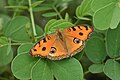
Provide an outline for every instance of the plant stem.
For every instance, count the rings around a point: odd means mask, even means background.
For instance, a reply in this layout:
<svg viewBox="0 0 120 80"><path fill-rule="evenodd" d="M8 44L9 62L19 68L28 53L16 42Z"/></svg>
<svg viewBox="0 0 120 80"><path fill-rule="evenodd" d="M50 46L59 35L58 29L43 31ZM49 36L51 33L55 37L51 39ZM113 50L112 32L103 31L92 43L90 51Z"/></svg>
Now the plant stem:
<svg viewBox="0 0 120 80"><path fill-rule="evenodd" d="M29 8L31 21L32 23L33 35L36 36L37 36L35 26L33 14L32 10L31 1L32 0L28 0L29 4ZM35 40L36 42L36 39Z"/></svg>
<svg viewBox="0 0 120 80"><path fill-rule="evenodd" d="M73 24L77 25L78 24L80 20L78 18L77 21Z"/></svg>
<svg viewBox="0 0 120 80"><path fill-rule="evenodd" d="M84 75L88 74L89 72L90 71L86 71L85 73L84 71Z"/></svg>
<svg viewBox="0 0 120 80"><path fill-rule="evenodd" d="M62 19L63 19L60 13L56 8L56 7L53 6L53 8L56 12L61 20Z"/></svg>
<svg viewBox="0 0 120 80"><path fill-rule="evenodd" d="M114 60L120 60L120 57L119 57Z"/></svg>

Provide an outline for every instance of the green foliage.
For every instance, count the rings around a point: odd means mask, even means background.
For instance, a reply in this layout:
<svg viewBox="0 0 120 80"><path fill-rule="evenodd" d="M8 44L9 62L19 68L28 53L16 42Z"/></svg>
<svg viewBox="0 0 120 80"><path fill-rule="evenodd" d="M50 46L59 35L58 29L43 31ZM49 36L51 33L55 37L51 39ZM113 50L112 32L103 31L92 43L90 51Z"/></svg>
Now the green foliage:
<svg viewBox="0 0 120 80"><path fill-rule="evenodd" d="M104 72L107 76L113 80L120 80L120 75L119 77L120 71L120 64L114 60L108 59L106 63L105 64L104 68Z"/></svg>
<svg viewBox="0 0 120 80"><path fill-rule="evenodd" d="M79 1L73 0L7 0L9 1L4 1L6 5L1 7L1 4L0 7L0 62L0 80L15 80L17 79L26 80L30 79L33 80L87 80L90 73L91 75L97 73L102 74L102 77L104 77L104 80L120 80L120 75L119 77L120 71L120 16L120 1L118 0L82 0L84 1L78 0ZM74 26L77 25L88 25L93 27L94 31L90 38L86 42L86 44L84 50L76 55L74 57L65 59L58 61L54 61L43 58L35 58L29 55L29 51L37 41L39 41L43 36L43 35L55 33L56 29L60 29L61 30L70 26ZM6 76L5 77L6 73L10 73L10 76ZM12 79L9 77L11 76L13 78ZM88 74L86 73L91 72ZM71 13L74 12L74 14ZM84 72L83 70L84 67Z"/></svg>
<svg viewBox="0 0 120 80"><path fill-rule="evenodd" d="M32 58L29 56L28 57L28 53L24 53L20 54L14 58L13 62L12 60L11 69L12 71L14 76L19 79L30 79L31 77L30 78L31 70L32 68L35 63L36 59Z"/></svg>
<svg viewBox="0 0 120 80"><path fill-rule="evenodd" d="M5 27L4 33L6 36L12 38L10 39L14 41L27 42L28 41L29 43L30 39L27 33L27 27L29 26L30 22L28 18L23 16L18 16L14 18L13 18L8 25L8 26ZM23 38L20 37L21 35L22 37ZM19 26L19 27L18 28L18 26Z"/></svg>
<svg viewBox="0 0 120 80"><path fill-rule="evenodd" d="M11 59L12 61L13 56L13 52L11 48L11 45L9 44L7 45L1 46L0 49L1 56L0 57L0 65L5 65L9 63L10 63Z"/></svg>
<svg viewBox="0 0 120 80"><path fill-rule="evenodd" d="M8 41L7 37L3 36L1 36L0 39L0 44L7 44L8 42Z"/></svg>
<svg viewBox="0 0 120 80"><path fill-rule="evenodd" d="M38 59L38 60L34 66L32 70L32 74L31 76L33 80L54 80L53 77L53 75L56 79L61 80L71 80L75 79L76 80L80 80L78 79L82 80L83 76L82 71L83 73L82 68L82 66L80 64L76 59L72 58L71 59L67 59L59 61L53 61ZM42 75L37 75L40 74ZM69 64L70 63L72 64Z"/></svg>
<svg viewBox="0 0 120 80"><path fill-rule="evenodd" d="M99 73L103 72L103 70L104 64L93 64L89 67L89 71L92 73Z"/></svg>
<svg viewBox="0 0 120 80"><path fill-rule="evenodd" d="M104 40L103 40L99 38L93 37L91 39L90 38L88 42L87 42L85 50L86 54L91 61L95 63L100 63L104 61L106 56L106 52L105 47ZM97 45L96 46L96 44L97 44Z"/></svg>
<svg viewBox="0 0 120 80"><path fill-rule="evenodd" d="M50 13L46 13L41 16L47 17L50 17L57 16L57 13L55 12L48 12Z"/></svg>
<svg viewBox="0 0 120 80"><path fill-rule="evenodd" d="M113 29L108 29L106 36L106 44L107 48L108 56L112 58L119 57L120 55L120 32L119 34L120 30L120 25L118 25L118 27L116 29L112 30ZM112 36L112 37L111 38L111 36Z"/></svg>
<svg viewBox="0 0 120 80"><path fill-rule="evenodd" d="M53 30L53 32L58 28L63 29L69 26L73 26L73 24L65 20L57 20L53 19L49 21L45 26L45 32L48 33L52 32Z"/></svg>
<svg viewBox="0 0 120 80"><path fill-rule="evenodd" d="M105 30L109 28L114 29L117 27L120 21L120 14L119 16L120 12L120 7L119 2L120 4L119 0L107 0L109 1L105 0L104 1L102 0L103 1L98 0L94 0L92 5L93 11L94 9L95 13L93 17L93 22L96 28L101 30Z"/></svg>
<svg viewBox="0 0 120 80"><path fill-rule="evenodd" d="M29 50L33 45L33 43L24 43L20 45L17 51L18 54L22 53L29 52Z"/></svg>
<svg viewBox="0 0 120 80"><path fill-rule="evenodd" d="M76 12L76 16L80 19L87 20L91 20L85 16L92 15L91 4L92 0L84 0L81 5L77 7Z"/></svg>

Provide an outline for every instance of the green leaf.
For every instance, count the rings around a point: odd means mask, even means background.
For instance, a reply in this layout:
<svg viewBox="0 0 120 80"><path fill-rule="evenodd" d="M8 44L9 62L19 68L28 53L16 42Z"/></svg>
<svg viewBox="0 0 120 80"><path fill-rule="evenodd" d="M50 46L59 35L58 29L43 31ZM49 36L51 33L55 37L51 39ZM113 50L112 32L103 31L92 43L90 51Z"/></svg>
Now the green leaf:
<svg viewBox="0 0 120 80"><path fill-rule="evenodd" d="M70 59L66 59L58 61L50 61L49 65L53 73L53 74L57 80L82 80L83 78L83 70L81 65L78 60L77 60L73 58L68 58Z"/></svg>
<svg viewBox="0 0 120 80"><path fill-rule="evenodd" d="M120 63L117 62L113 60L109 59L110 60L107 60L106 64L105 62L104 70L103 70L106 75L113 80L120 80L120 74L119 76L120 72Z"/></svg>
<svg viewBox="0 0 120 80"><path fill-rule="evenodd" d="M0 14L0 30L2 30L2 28L4 32L4 29L8 22L10 21L10 17L6 15L2 14ZM0 31L0 33L1 33L1 32Z"/></svg>
<svg viewBox="0 0 120 80"><path fill-rule="evenodd" d="M104 64L93 64L89 67L89 71L92 73L99 73L103 72L103 70Z"/></svg>
<svg viewBox="0 0 120 80"><path fill-rule="evenodd" d="M93 17L93 21L95 28L99 29L100 30L105 30L109 28L113 29L117 27L120 21L120 17L119 13L120 15L120 10L119 5L115 5L117 4L115 0L114 2L112 2L101 8L96 11Z"/></svg>
<svg viewBox="0 0 120 80"><path fill-rule="evenodd" d="M11 5L24 5L29 3L25 0L8 0L8 4Z"/></svg>
<svg viewBox="0 0 120 80"><path fill-rule="evenodd" d="M49 65L48 64L47 60L45 60L39 59L36 63L32 69L31 77L32 75L32 80L54 80L52 72Z"/></svg>
<svg viewBox="0 0 120 80"><path fill-rule="evenodd" d="M103 7L109 4L110 3L114 2L115 1L117 0L93 0L91 4L91 7L94 12Z"/></svg>
<svg viewBox="0 0 120 80"><path fill-rule="evenodd" d="M88 15L91 15L91 11L92 13L91 8L91 4L92 0L83 0L83 1L80 6L77 7L76 12L76 16L80 19L84 19L86 18L80 18ZM87 20L88 19L86 19L86 20Z"/></svg>
<svg viewBox="0 0 120 80"><path fill-rule="evenodd" d="M51 27L50 25L54 23L54 22L58 20L55 19L53 19L49 21L48 22L45 26L44 31L45 29L45 33L49 32L49 31Z"/></svg>
<svg viewBox="0 0 120 80"><path fill-rule="evenodd" d="M33 66L37 60L33 58L27 53L22 53L24 54L20 54L16 56L12 62L11 67L12 72L15 77L19 79L30 79L31 77L30 73L31 75L31 70Z"/></svg>
<svg viewBox="0 0 120 80"><path fill-rule="evenodd" d="M81 58L82 58L84 53L85 53L83 49L83 51L78 53L73 57L77 59L77 60L81 60Z"/></svg>
<svg viewBox="0 0 120 80"><path fill-rule="evenodd" d="M69 14L67 12L65 15L65 20L69 21Z"/></svg>
<svg viewBox="0 0 120 80"><path fill-rule="evenodd" d="M120 32L119 34L120 30L120 23L119 26L115 29L110 29L107 31L106 40L106 48L108 53L107 54L112 58L119 57L120 55Z"/></svg>
<svg viewBox="0 0 120 80"><path fill-rule="evenodd" d="M11 45L3 45L5 46L1 46L0 49L0 65L5 65L11 62L11 61L13 57L13 52L11 48Z"/></svg>
<svg viewBox="0 0 120 80"><path fill-rule="evenodd" d="M43 59L39 59L36 63L32 69L32 80L54 80L53 77L54 75L56 79L59 80L82 80L83 78L83 72L82 67L79 62L75 59L73 58L69 58L71 59L66 59L58 61L54 61Z"/></svg>
<svg viewBox="0 0 120 80"><path fill-rule="evenodd" d="M5 8L6 8L10 9L8 8L17 9L23 9L27 10L29 8L26 6L5 6Z"/></svg>
<svg viewBox="0 0 120 80"><path fill-rule="evenodd" d="M86 45L85 50L87 57L94 63L99 63L103 62L106 57L106 50L104 40L103 40L100 38L95 37L91 37L88 41ZM96 44L97 44L97 45L96 46Z"/></svg>
<svg viewBox="0 0 120 80"><path fill-rule="evenodd" d="M40 36L44 34L44 32L42 28L38 25L34 26L36 27L36 30L37 36Z"/></svg>
<svg viewBox="0 0 120 80"><path fill-rule="evenodd" d="M26 53L24 52L28 53L29 53L29 52L33 45L32 43L24 43L20 45L17 51L19 53L17 54Z"/></svg>
<svg viewBox="0 0 120 80"><path fill-rule="evenodd" d="M33 3L32 2L32 6L31 4L32 8L37 6L44 2L44 0L42 1L37 1Z"/></svg>
<svg viewBox="0 0 120 80"><path fill-rule="evenodd" d="M95 37L103 39L105 38L106 31L97 31L97 29L95 33L95 31L93 32L91 37Z"/></svg>
<svg viewBox="0 0 120 80"><path fill-rule="evenodd" d="M13 19L11 21L8 25L7 27L6 25L5 34L6 36L10 38L11 38L11 40L19 42L27 42L31 41L28 33L27 34L28 25L30 28L30 23L29 18L22 16L18 16ZM21 36L22 36L22 37L21 38Z"/></svg>
<svg viewBox="0 0 120 80"><path fill-rule="evenodd" d="M47 17L53 17L59 15L55 12L48 12L43 14L42 15L42 16Z"/></svg>
<svg viewBox="0 0 120 80"><path fill-rule="evenodd" d="M73 26L73 24L65 20L51 20L46 24L45 29L46 34L47 33L51 33L51 30L53 32L57 29L55 28L62 29L63 29L70 26ZM48 26L48 24L49 24L49 25Z"/></svg>
<svg viewBox="0 0 120 80"><path fill-rule="evenodd" d="M92 20L86 17L79 17L79 19L84 20Z"/></svg>
<svg viewBox="0 0 120 80"><path fill-rule="evenodd" d="M39 7L34 7L33 10L35 12L40 11L44 11L54 9L52 7L46 6L39 6L41 7L37 6Z"/></svg>
<svg viewBox="0 0 120 80"><path fill-rule="evenodd" d="M3 36L1 36L0 39L0 46L8 43L8 41L7 37Z"/></svg>
<svg viewBox="0 0 120 80"><path fill-rule="evenodd" d="M8 0L8 4L11 5L17 5L18 4L18 0L16 1L12 0Z"/></svg>

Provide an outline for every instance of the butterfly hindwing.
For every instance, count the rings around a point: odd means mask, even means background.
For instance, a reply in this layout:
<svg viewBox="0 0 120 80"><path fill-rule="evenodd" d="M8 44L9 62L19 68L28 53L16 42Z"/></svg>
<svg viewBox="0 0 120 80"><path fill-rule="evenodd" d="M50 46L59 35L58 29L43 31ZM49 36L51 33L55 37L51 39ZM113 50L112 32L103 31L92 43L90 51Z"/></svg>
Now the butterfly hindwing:
<svg viewBox="0 0 120 80"><path fill-rule="evenodd" d="M77 38L69 36L66 36L65 39L67 46L66 44L68 51L69 55L72 56L76 54L76 53L81 51L84 47L84 41L81 40Z"/></svg>
<svg viewBox="0 0 120 80"><path fill-rule="evenodd" d="M67 57L68 53L65 43L60 39L56 39L52 46L50 47L52 47L50 52L47 57L50 59L55 60L59 60L64 58Z"/></svg>

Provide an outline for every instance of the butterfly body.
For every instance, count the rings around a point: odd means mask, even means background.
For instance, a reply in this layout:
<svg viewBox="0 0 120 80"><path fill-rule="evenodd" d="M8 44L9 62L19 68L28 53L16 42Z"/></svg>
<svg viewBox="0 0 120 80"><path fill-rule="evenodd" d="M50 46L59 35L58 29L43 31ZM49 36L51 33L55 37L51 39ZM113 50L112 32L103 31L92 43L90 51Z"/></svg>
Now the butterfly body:
<svg viewBox="0 0 120 80"><path fill-rule="evenodd" d="M33 56L39 56L48 58L52 60L59 60L65 58L70 57L74 55L79 52L84 48L85 42L88 38L90 36L90 32L91 34L93 30L91 27L85 26L74 26L61 30L57 29L56 32L57 33L47 35L46 37L41 40L36 44L35 45L30 51L30 54Z"/></svg>

